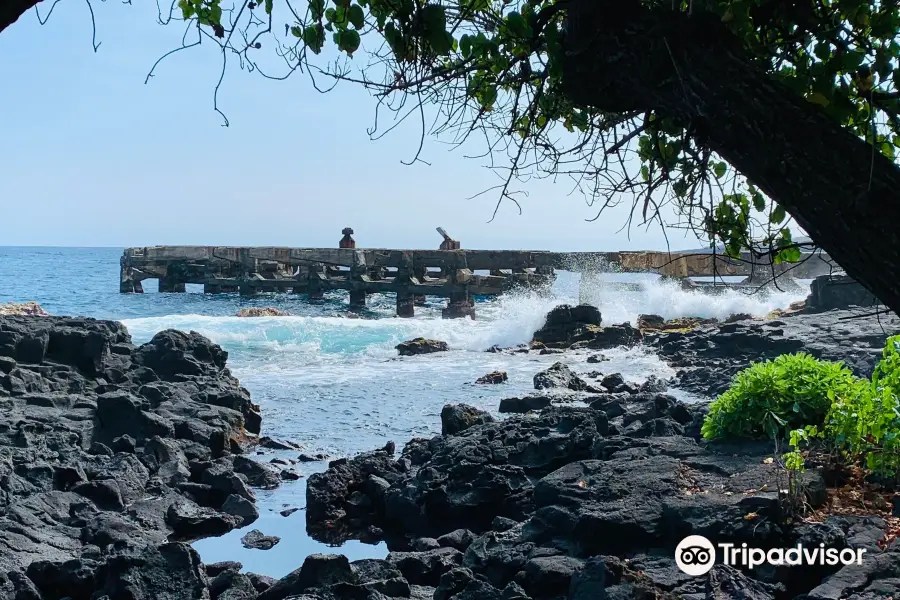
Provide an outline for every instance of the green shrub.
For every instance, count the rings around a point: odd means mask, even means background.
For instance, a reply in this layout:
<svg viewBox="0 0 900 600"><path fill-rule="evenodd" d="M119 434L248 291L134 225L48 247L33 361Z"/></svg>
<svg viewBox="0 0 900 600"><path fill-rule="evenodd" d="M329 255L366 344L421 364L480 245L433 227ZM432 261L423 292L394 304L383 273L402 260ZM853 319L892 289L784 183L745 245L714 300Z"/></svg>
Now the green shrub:
<svg viewBox="0 0 900 600"><path fill-rule="evenodd" d="M809 425L823 426L831 405L831 398L847 396L850 390L859 386L859 380L843 364L819 360L805 353L780 356L771 361L757 363L737 374L731 387L713 402L702 427L703 437L710 440L733 438L786 438L789 431Z"/></svg>
<svg viewBox="0 0 900 600"><path fill-rule="evenodd" d="M900 336L894 336L887 341L882 359L876 367L871 381L845 394L832 393L832 406L827 418L824 438L851 457L864 457L868 468L872 471L885 476L894 476L900 467L900 377Z"/></svg>

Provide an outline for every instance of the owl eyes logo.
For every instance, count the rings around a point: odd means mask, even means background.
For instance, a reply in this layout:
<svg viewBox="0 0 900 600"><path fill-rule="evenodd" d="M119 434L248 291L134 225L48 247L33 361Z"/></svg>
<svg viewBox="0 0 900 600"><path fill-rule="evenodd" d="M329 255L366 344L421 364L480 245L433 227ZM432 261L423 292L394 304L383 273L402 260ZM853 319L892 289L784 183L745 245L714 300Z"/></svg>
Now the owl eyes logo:
<svg viewBox="0 0 900 600"><path fill-rule="evenodd" d="M680 542L676 548L675 553L675 559L677 565L681 571L688 575L695 576L703 575L710 571L715 561L715 549L712 543L706 537L694 535L687 537Z"/></svg>
<svg viewBox="0 0 900 600"><path fill-rule="evenodd" d="M748 543L719 543L720 553L718 557L713 543L703 536L692 535L685 538L676 546L674 559L679 569L684 573L691 576L702 576L709 572L717 561L724 565L752 569L764 564L779 566L818 565L861 565L866 549L854 548L826 548L824 543L820 543L818 547L807 548L800 544L790 548L775 548L765 549L748 547Z"/></svg>

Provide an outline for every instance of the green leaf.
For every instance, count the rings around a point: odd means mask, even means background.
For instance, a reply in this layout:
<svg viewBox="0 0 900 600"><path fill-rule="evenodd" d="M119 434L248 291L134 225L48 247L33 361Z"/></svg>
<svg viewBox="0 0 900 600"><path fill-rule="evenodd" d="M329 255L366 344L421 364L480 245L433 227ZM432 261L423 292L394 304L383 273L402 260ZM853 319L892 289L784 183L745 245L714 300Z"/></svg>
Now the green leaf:
<svg viewBox="0 0 900 600"><path fill-rule="evenodd" d="M265 12L268 14L272 14L273 8L273 4L274 0L265 0Z"/></svg>
<svg viewBox="0 0 900 600"><path fill-rule="evenodd" d="M303 31L303 39L308 48L316 54L320 53L323 46L325 38L324 29L320 24L314 24L306 27Z"/></svg>
<svg viewBox="0 0 900 600"><path fill-rule="evenodd" d="M785 262L791 263L798 262L802 256L801 250L796 247L781 249L776 256L774 262L777 264Z"/></svg>
<svg viewBox="0 0 900 600"><path fill-rule="evenodd" d="M826 41L817 43L814 53L816 57L823 61L827 61L831 56L832 52L830 43Z"/></svg>
<svg viewBox="0 0 900 600"><path fill-rule="evenodd" d="M850 50L845 52L841 60L841 64L842 70L846 73L855 72L863 62L865 55L861 52Z"/></svg>
<svg viewBox="0 0 900 600"><path fill-rule="evenodd" d="M429 38L437 33L446 31L446 16L444 7L436 4L428 4L421 10L422 20L425 26L425 30L426 34Z"/></svg>
<svg viewBox="0 0 900 600"><path fill-rule="evenodd" d="M429 39L430 44L435 53L441 56L447 55L452 51L455 40L449 32L444 31L434 34L434 37Z"/></svg>
<svg viewBox="0 0 900 600"><path fill-rule="evenodd" d="M830 102L828 98L824 94L817 92L810 94L807 98L807 100L815 104L823 106L827 106Z"/></svg>
<svg viewBox="0 0 900 600"><path fill-rule="evenodd" d="M346 52L350 57L358 49L361 41L359 33L353 30L346 30L333 33L333 38L339 49L340 50Z"/></svg>
<svg viewBox="0 0 900 600"><path fill-rule="evenodd" d="M775 224L779 224L783 222L786 217L786 213L783 207L776 205L770 216L770 223Z"/></svg>
<svg viewBox="0 0 900 600"><path fill-rule="evenodd" d="M332 23L337 19L336 10L330 7L324 12L325 19L330 23Z"/></svg>
<svg viewBox="0 0 900 600"><path fill-rule="evenodd" d="M726 174L727 166L724 162L718 162L713 165L714 175L715 173L716 178L722 178Z"/></svg>
<svg viewBox="0 0 900 600"><path fill-rule="evenodd" d="M490 8L490 0L466 0L460 3L464 8L468 12L472 13L476 12L485 11Z"/></svg>
<svg viewBox="0 0 900 600"><path fill-rule="evenodd" d="M195 10L194 5L186 0L179 0L178 6L182 9L182 14L184 19L190 19L195 14Z"/></svg>
<svg viewBox="0 0 900 600"><path fill-rule="evenodd" d="M290 29L291 34L295 37L298 38L303 38L303 30L298 26L292 26Z"/></svg>
<svg viewBox="0 0 900 600"><path fill-rule="evenodd" d="M583 111L576 111L578 110L572 112L571 118L572 124L581 131L585 131L588 127L589 123L589 115Z"/></svg>
<svg viewBox="0 0 900 600"><path fill-rule="evenodd" d="M517 37L527 37L529 29L528 25L524 17L519 12L513 11L506 17L506 27L510 34Z"/></svg>
<svg viewBox="0 0 900 600"><path fill-rule="evenodd" d="M472 37L469 35L463 35L460 39L459 44L459 48L461 53L464 58L468 58L471 56L472 48Z"/></svg>
<svg viewBox="0 0 900 600"><path fill-rule="evenodd" d="M766 205L765 200L761 193L754 189L751 193L752 198L754 207L756 211L761 212L765 211Z"/></svg>
<svg viewBox="0 0 900 600"><path fill-rule="evenodd" d="M342 6L338 6L335 10L334 18L333 23L338 29L343 30L347 29L349 23L348 19L348 15L349 9Z"/></svg>
<svg viewBox="0 0 900 600"><path fill-rule="evenodd" d="M309 5L311 14L313 19L317 21L321 20L323 18L325 9L325 0L309 0Z"/></svg>
<svg viewBox="0 0 900 600"><path fill-rule="evenodd" d="M365 24L365 16L362 7L357 4L353 4L350 8L348 14L348 19L355 29L359 30L363 28Z"/></svg>

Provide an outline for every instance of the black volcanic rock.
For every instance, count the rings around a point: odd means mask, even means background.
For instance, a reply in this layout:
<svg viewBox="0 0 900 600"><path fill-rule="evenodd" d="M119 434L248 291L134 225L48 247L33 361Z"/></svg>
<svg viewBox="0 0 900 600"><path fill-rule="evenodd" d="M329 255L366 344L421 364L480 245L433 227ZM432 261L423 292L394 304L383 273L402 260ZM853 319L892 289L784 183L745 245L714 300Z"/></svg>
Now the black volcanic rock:
<svg viewBox="0 0 900 600"><path fill-rule="evenodd" d="M819 314L801 314L766 320L744 320L718 325L705 326L689 331L647 335L644 342L673 367L679 369L675 384L679 388L709 397L717 396L727 389L735 375L755 362L775 358L782 354L805 352L823 360L842 361L860 377L869 377L878 361L887 338L900 332L900 319L892 315L858 316L852 311L836 310Z"/></svg>
<svg viewBox="0 0 900 600"><path fill-rule="evenodd" d="M165 330L140 347L133 345L126 329L119 323L82 318L1 316L0 325L0 549L0 597L88 600L92 597L173 599L201 597L209 584L197 555L189 546L174 541L225 533L256 518L253 496L238 473L256 473L240 454L248 429L258 429L259 412L226 366L227 352L200 335Z"/></svg>

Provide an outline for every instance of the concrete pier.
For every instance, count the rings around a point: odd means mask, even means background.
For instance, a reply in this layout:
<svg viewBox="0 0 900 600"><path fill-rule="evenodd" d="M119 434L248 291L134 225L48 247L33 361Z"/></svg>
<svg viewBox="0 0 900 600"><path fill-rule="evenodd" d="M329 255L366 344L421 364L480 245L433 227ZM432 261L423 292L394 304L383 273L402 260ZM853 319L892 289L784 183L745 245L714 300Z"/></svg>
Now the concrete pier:
<svg viewBox="0 0 900 600"><path fill-rule="evenodd" d="M447 298L449 303L442 313L446 318L475 317L473 296L497 296L518 287L548 287L556 278L556 269L584 273L586 282L598 272L648 272L679 279L690 285L690 277L750 276L755 273L789 273L793 277L810 279L830 272L833 266L826 255L814 255L801 264L777 264L755 261L750 257L736 260L713 254L650 252L620 252L570 253L512 250L465 250L444 232L443 250L360 249L352 237L353 229L346 228L337 248L158 246L125 249L120 262L120 293L143 293L143 280L158 279L160 292L175 293L184 292L186 284L202 284L206 293L224 293L238 291L244 296L263 292L288 292L307 294L311 301L321 300L328 290L348 290L353 308L363 308L370 293L396 293L398 316L410 317L426 295Z"/></svg>

